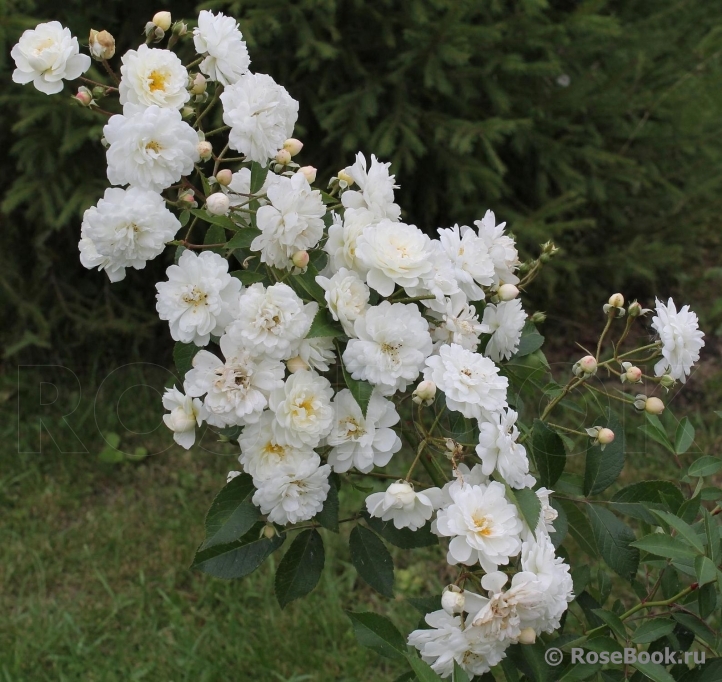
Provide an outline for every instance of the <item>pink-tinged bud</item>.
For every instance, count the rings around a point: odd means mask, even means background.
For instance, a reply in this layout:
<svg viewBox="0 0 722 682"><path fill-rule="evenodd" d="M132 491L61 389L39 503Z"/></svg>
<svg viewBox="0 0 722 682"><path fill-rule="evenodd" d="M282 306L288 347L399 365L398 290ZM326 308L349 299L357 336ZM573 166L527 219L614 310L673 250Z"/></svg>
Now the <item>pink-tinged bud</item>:
<svg viewBox="0 0 722 682"><path fill-rule="evenodd" d="M624 305L624 296L620 293L616 293L609 297L608 303L611 307L618 308L622 308Z"/></svg>
<svg viewBox="0 0 722 682"><path fill-rule="evenodd" d="M206 210L213 215L224 215L229 211L230 203L228 196L220 191L207 197L206 202Z"/></svg>
<svg viewBox="0 0 722 682"><path fill-rule="evenodd" d="M579 362L580 368L586 373L591 374L596 372L597 366L597 362L595 358L591 355L587 355L582 358Z"/></svg>
<svg viewBox="0 0 722 682"><path fill-rule="evenodd" d="M295 373L301 370L305 370L309 369L309 366L300 356L296 356L289 359L286 364L288 369L291 374Z"/></svg>
<svg viewBox="0 0 722 682"><path fill-rule="evenodd" d="M292 255L292 259L293 265L298 268L302 269L307 267L310 259L308 252L304 250L305 251L298 251Z"/></svg>
<svg viewBox="0 0 722 682"><path fill-rule="evenodd" d="M292 157L296 156L301 150L304 146L302 142L297 139L293 138L288 138L283 144L283 149L287 151L290 155Z"/></svg>
<svg viewBox="0 0 722 682"><path fill-rule="evenodd" d="M305 166L300 168L299 168L297 172L302 173L306 178L306 179L310 185L316 180L317 172L317 168L310 166Z"/></svg>
<svg viewBox="0 0 722 682"><path fill-rule="evenodd" d="M110 59L115 55L115 39L109 32L104 30L100 31L91 28L89 36L89 50L92 57L99 61Z"/></svg>
<svg viewBox="0 0 722 682"><path fill-rule="evenodd" d="M611 429L607 428L603 428L599 430L597 437L598 442L602 445L607 445L613 442L615 437L614 433Z"/></svg>
<svg viewBox="0 0 722 682"><path fill-rule="evenodd" d="M645 411L650 414L657 415L661 414L664 410L665 406L662 400L654 396L647 398L644 408Z"/></svg>
<svg viewBox="0 0 722 682"><path fill-rule="evenodd" d="M425 380L419 383L412 396L412 401L417 404L428 406L434 401L437 389L436 385L433 381Z"/></svg>
<svg viewBox="0 0 722 682"><path fill-rule="evenodd" d="M354 180L353 179L349 174L344 171L346 170L342 170L340 171L339 171L337 176L339 180L344 182L348 185L350 186L354 184Z"/></svg>
<svg viewBox="0 0 722 682"><path fill-rule="evenodd" d="M81 86L78 90L77 94L74 97L81 105L87 107L91 105L93 101L93 97L91 92L87 87Z"/></svg>
<svg viewBox="0 0 722 682"><path fill-rule="evenodd" d="M152 19L152 23L157 27L164 31L166 31L171 27L172 21L171 13L168 11L160 11L155 14Z"/></svg>
<svg viewBox="0 0 722 682"><path fill-rule="evenodd" d="M629 366L626 370L624 375L627 381L634 383L638 383L641 379L642 375L642 371L639 367L633 366Z"/></svg>
<svg viewBox="0 0 722 682"><path fill-rule="evenodd" d="M519 644L534 644L536 640L536 634L533 628L528 627L521 629L518 640Z"/></svg>
<svg viewBox="0 0 722 682"><path fill-rule="evenodd" d="M198 143L197 149L201 159L205 161L209 160L212 156L213 151L211 142L206 141L202 141Z"/></svg>
<svg viewBox="0 0 722 682"><path fill-rule="evenodd" d="M194 192L191 190L185 190L179 194L179 201L188 205L188 207L195 207L197 204L195 198Z"/></svg>
<svg viewBox="0 0 722 682"><path fill-rule="evenodd" d="M500 286L497 293L500 301L510 301L516 298L519 294L519 289L515 285L506 283Z"/></svg>
<svg viewBox="0 0 722 682"><path fill-rule="evenodd" d="M207 83L206 79L202 74L197 73L194 78L190 89L190 93L194 95L201 95L206 91L207 87Z"/></svg>
<svg viewBox="0 0 722 682"><path fill-rule="evenodd" d="M284 165L288 165L291 161L291 155L286 149L281 149L276 153L275 159L278 164Z"/></svg>
<svg viewBox="0 0 722 682"><path fill-rule="evenodd" d="M219 185L225 186L229 186L232 181L233 175L231 170L227 169L222 169L216 174L215 178Z"/></svg>

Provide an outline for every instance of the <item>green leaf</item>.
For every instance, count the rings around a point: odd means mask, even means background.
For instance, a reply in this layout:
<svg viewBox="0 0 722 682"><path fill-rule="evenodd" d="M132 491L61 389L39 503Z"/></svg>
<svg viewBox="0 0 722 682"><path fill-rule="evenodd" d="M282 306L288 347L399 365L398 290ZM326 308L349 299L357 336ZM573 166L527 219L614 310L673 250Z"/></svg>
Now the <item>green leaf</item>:
<svg viewBox="0 0 722 682"><path fill-rule="evenodd" d="M291 277L289 283L298 285L301 289L313 299L323 306L326 305L325 294L325 290L316 282L315 278L318 274L318 271L310 262L305 271Z"/></svg>
<svg viewBox="0 0 722 682"><path fill-rule="evenodd" d="M694 566L698 584L701 586L715 581L717 577L717 570L715 565L709 557L705 556L696 556Z"/></svg>
<svg viewBox="0 0 722 682"><path fill-rule="evenodd" d="M336 474L332 474L329 480L330 487L322 509L314 518L319 524L328 530L337 533L339 532L339 500Z"/></svg>
<svg viewBox="0 0 722 682"><path fill-rule="evenodd" d="M282 609L289 603L294 600L307 595L314 589L318 582L322 573L325 561L325 556L322 536L314 529L307 529L298 534L278 566L274 583L276 597Z"/></svg>
<svg viewBox="0 0 722 682"><path fill-rule="evenodd" d="M595 495L603 491L616 481L624 466L625 456L625 440L623 426L611 410L607 410L605 416L593 422L594 424L611 429L615 435L614 440L602 450L601 445L590 445L587 450L584 480L584 492L586 496Z"/></svg>
<svg viewBox="0 0 722 682"><path fill-rule="evenodd" d="M559 678L554 682L579 682L587 679L593 675L602 667L601 664L574 663L567 667Z"/></svg>
<svg viewBox="0 0 722 682"><path fill-rule="evenodd" d="M441 678L436 674L430 666L414 654L407 654L407 659L414 672L416 675L418 682L440 682Z"/></svg>
<svg viewBox="0 0 722 682"><path fill-rule="evenodd" d="M707 540L707 549L706 554L717 567L719 565L722 553L722 548L720 540L720 533L718 528L713 521L713 518L709 511L703 508L703 522L705 533Z"/></svg>
<svg viewBox="0 0 722 682"><path fill-rule="evenodd" d="M250 193L257 194L262 188L266 180L270 165L268 166L262 166L260 163L253 161L251 165Z"/></svg>
<svg viewBox="0 0 722 682"><path fill-rule="evenodd" d="M195 356L201 349L193 343L176 342L173 351L173 360L181 379L182 380L187 372L192 368L192 361Z"/></svg>
<svg viewBox="0 0 722 682"><path fill-rule="evenodd" d="M593 612L624 642L627 638L626 628L620 618L613 612L602 609L593 609Z"/></svg>
<svg viewBox="0 0 722 682"><path fill-rule="evenodd" d="M553 523L555 530L549 533L550 538L555 549L558 549L564 541L569 531L569 525L567 515L565 510L558 500L552 498L550 501L551 506L557 511L557 517Z"/></svg>
<svg viewBox="0 0 722 682"><path fill-rule="evenodd" d="M642 663L637 661L631 665L654 682L675 682L674 677L660 664L650 662L648 663Z"/></svg>
<svg viewBox="0 0 722 682"><path fill-rule="evenodd" d="M538 331L534 323L527 321L523 327L518 349L514 356L515 357L521 357L526 356L536 351L542 347L545 339Z"/></svg>
<svg viewBox="0 0 722 682"><path fill-rule="evenodd" d="M364 517L371 528L388 542L393 545L405 549L410 549L438 545L439 539L436 535L431 532L431 524L429 523L415 531L405 528L398 529L394 526L393 521L383 521L376 517L372 517L365 514Z"/></svg>
<svg viewBox="0 0 722 682"><path fill-rule="evenodd" d="M674 447L676 454L680 455L686 453L694 442L695 430L688 418L686 417L682 419L677 428L675 436L675 445Z"/></svg>
<svg viewBox="0 0 722 682"><path fill-rule="evenodd" d="M354 612L346 611L346 614L351 620L356 638L361 645L391 659L403 659L407 653L407 648L405 639L389 619L381 615L369 612Z"/></svg>
<svg viewBox="0 0 722 682"><path fill-rule="evenodd" d="M631 580L636 572L639 561L639 552L631 546L635 538L633 531L608 510L597 505L588 505L587 510L596 545L605 563L622 577Z"/></svg>
<svg viewBox="0 0 722 682"><path fill-rule="evenodd" d="M658 480L645 481L629 485L616 492L611 498L613 502L628 503L645 502L657 502L664 503L669 506L672 512L676 512L680 505L684 502L684 498L680 490L672 483L668 481Z"/></svg>
<svg viewBox="0 0 722 682"><path fill-rule="evenodd" d="M204 245L217 244L226 244L226 237L225 230L221 227L217 225L211 225L207 231L204 238ZM218 246L207 249L219 254L223 253L224 246Z"/></svg>
<svg viewBox="0 0 722 682"><path fill-rule="evenodd" d="M644 622L637 628L632 637L632 642L639 644L650 643L669 634L674 630L675 624L672 620L661 618L655 618Z"/></svg>
<svg viewBox="0 0 722 682"><path fill-rule="evenodd" d="M344 332L340 325L333 319L327 308L319 308L315 316L306 338L327 337L336 337L343 336Z"/></svg>
<svg viewBox="0 0 722 682"><path fill-rule="evenodd" d="M634 546L656 556L660 556L671 559L694 559L698 554L686 544L677 539L665 534L659 533L653 533L631 543Z"/></svg>
<svg viewBox="0 0 722 682"><path fill-rule="evenodd" d="M179 216L179 220L181 227L185 227L188 224L190 216L191 215L189 210L182 210Z"/></svg>
<svg viewBox="0 0 722 682"><path fill-rule="evenodd" d="M704 548L703 544L695 530L680 518L668 512L653 509L651 512L664 521L678 532L678 537L685 538L683 539L700 553L704 553Z"/></svg>
<svg viewBox="0 0 722 682"><path fill-rule="evenodd" d="M671 452L674 453L675 451L673 446L667 435L663 425L658 416L647 413L644 413L648 423L638 427L643 433L666 448Z"/></svg>
<svg viewBox="0 0 722 682"><path fill-rule="evenodd" d="M230 275L238 279L246 286L259 282L264 282L267 280L266 273L247 270L237 270L230 272Z"/></svg>
<svg viewBox="0 0 722 682"><path fill-rule="evenodd" d="M224 579L231 579L243 577L254 571L269 555L283 544L286 535L275 536L270 539L265 537L262 533L264 523L259 523L254 526L239 540L229 543L217 545L197 551L191 567L213 576Z"/></svg>
<svg viewBox="0 0 722 682"><path fill-rule="evenodd" d="M352 562L361 578L379 593L389 598L393 598L394 574L392 558L382 541L371 531L360 525L356 525L350 534L349 543Z"/></svg>
<svg viewBox="0 0 722 682"><path fill-rule="evenodd" d="M220 216L214 215L203 209L190 209L190 213L207 223L220 228L231 230L235 232L240 228L227 216ZM225 241L225 235L224 233L222 241ZM216 243L208 241L204 243Z"/></svg>
<svg viewBox="0 0 722 682"><path fill-rule="evenodd" d="M232 250L242 248L249 248L254 239L261 234L260 230L253 228L241 228L227 243L225 248Z"/></svg>
<svg viewBox="0 0 722 682"><path fill-rule="evenodd" d="M688 469L688 475L691 477L703 477L711 475L722 469L722 459L711 456L703 456L694 462Z"/></svg>
<svg viewBox="0 0 722 682"><path fill-rule="evenodd" d="M341 359L342 373L346 384L360 408L364 417L366 417L368 406L373 390L373 386L366 381L354 379L346 369L345 365ZM342 354L339 348L339 357L342 358Z"/></svg>
<svg viewBox="0 0 722 682"><path fill-rule="evenodd" d="M531 488L527 488L516 490L507 487L507 494L516 505L530 529L534 532L538 524L541 511L541 502L535 493Z"/></svg>
<svg viewBox="0 0 722 682"><path fill-rule="evenodd" d="M591 527L586 517L572 501L558 499L558 500L566 512L569 532L582 550L592 558L597 558L599 554L593 540L593 535Z"/></svg>
<svg viewBox="0 0 722 682"><path fill-rule="evenodd" d="M702 585L697 591L697 597L699 614L702 619L707 619L716 610L717 602L716 584L711 584Z"/></svg>
<svg viewBox="0 0 722 682"><path fill-rule="evenodd" d="M533 428L532 447L533 455L539 475L540 484L544 487L550 488L554 485L561 475L566 465L566 450L560 436L543 422L537 419L534 423Z"/></svg>
<svg viewBox="0 0 722 682"><path fill-rule="evenodd" d="M460 666L456 660L454 660L454 665L452 675L452 682L470 682L470 678L464 669Z"/></svg>
<svg viewBox="0 0 722 682"><path fill-rule="evenodd" d="M228 482L215 498L208 511L205 521L205 540L199 549L205 549L220 544L230 543L244 536L257 522L260 516L259 510L252 504L251 498L255 490L250 474L242 473Z"/></svg>

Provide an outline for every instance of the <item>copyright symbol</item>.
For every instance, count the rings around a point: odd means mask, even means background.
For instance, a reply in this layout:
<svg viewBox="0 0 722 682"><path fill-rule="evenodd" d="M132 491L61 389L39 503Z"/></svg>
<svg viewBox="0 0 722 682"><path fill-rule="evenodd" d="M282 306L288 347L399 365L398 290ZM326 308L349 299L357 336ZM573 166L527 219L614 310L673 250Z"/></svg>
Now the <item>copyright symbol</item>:
<svg viewBox="0 0 722 682"><path fill-rule="evenodd" d="M553 647L548 649L547 649L544 656L546 663L552 666L556 666L560 664L563 659L563 655L562 651L558 648Z"/></svg>

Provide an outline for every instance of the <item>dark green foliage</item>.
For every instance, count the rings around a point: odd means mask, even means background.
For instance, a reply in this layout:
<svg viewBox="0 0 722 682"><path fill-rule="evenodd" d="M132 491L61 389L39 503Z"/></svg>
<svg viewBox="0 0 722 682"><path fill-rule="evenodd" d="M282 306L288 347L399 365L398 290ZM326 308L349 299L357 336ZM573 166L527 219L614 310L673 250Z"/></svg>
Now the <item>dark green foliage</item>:
<svg viewBox="0 0 722 682"><path fill-rule="evenodd" d="M621 2L422 0L341 3L336 0L248 0L210 4L236 16L248 41L254 70L271 74L301 102L297 134L307 145L298 160L318 166L320 187L359 150L392 160L405 220L432 232L439 225L477 220L488 207L509 224L525 253L532 253L539 242L554 238L567 255L546 270L538 295L549 313L564 314L593 295L619 288L631 295L648 296L653 284L665 292L678 284L681 268L703 263L703 252L718 247L722 176L720 59L722 6L716 3L637 0ZM49 97L11 82L12 61L6 56L22 30L43 20L58 19L84 42L90 27L109 29L117 38L118 54L138 44L141 27L149 19L147 4L137 2L59 3L19 1L5 6L0 29L4 159L0 167L4 243L0 260L4 355L32 359L34 347L60 361L132 358L169 362L168 332L154 315L154 284L162 278L170 253L111 287L104 274L84 271L77 258L80 217L104 190L104 155L99 139L104 118L73 105L68 94ZM192 2L174 2L173 18L196 16ZM105 77L94 65L90 77Z"/></svg>

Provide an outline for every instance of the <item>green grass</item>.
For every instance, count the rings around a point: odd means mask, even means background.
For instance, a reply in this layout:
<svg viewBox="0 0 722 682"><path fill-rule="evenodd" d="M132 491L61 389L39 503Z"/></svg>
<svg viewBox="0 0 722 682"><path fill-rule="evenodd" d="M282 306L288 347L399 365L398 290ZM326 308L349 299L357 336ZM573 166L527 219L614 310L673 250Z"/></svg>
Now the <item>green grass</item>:
<svg viewBox="0 0 722 682"><path fill-rule="evenodd" d="M215 455L196 448L188 454L176 446L142 461L110 465L97 461L105 444L94 423L120 432L119 419L140 436L125 435L120 447L131 451L140 444L161 451L172 442L165 429L154 430L162 410L154 395L140 393L131 402L109 403L95 414L85 399L70 421L90 452L86 454L61 454L45 434L42 455L18 454L14 398L4 392L0 470L0 678L3 682L74 680L107 682L135 680L227 680L392 681L406 668L357 645L345 610L374 610L391 616L404 633L415 627L420 616L400 596L391 604L358 582L354 569L348 570L347 527L340 537L325 531L327 558L322 580L310 597L280 609L273 593L273 576L284 547L249 578L228 583L188 569L195 549L202 539L204 514L234 464L235 448L219 443ZM426 563L404 565L411 557L398 556L397 595L437 594L444 577L424 570ZM22 432L33 443L34 430Z"/></svg>

